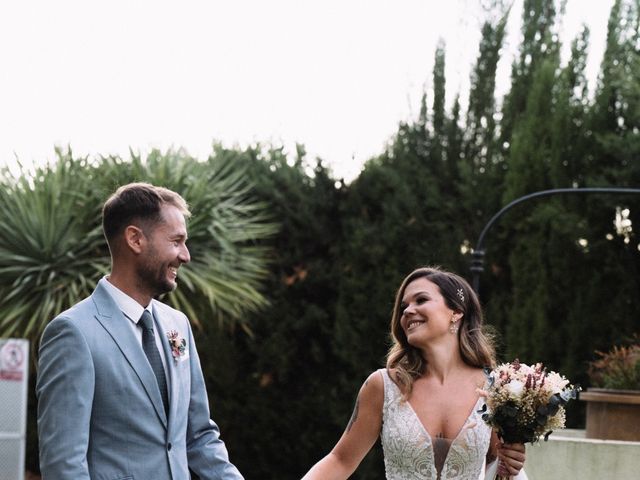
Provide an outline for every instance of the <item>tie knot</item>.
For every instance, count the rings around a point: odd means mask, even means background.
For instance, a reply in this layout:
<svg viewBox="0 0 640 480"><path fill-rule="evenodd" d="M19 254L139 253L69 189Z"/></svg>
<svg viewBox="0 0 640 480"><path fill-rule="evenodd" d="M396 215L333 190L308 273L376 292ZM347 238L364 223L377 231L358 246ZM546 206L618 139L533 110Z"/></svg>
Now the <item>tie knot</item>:
<svg viewBox="0 0 640 480"><path fill-rule="evenodd" d="M152 331L153 333L153 320L152 316L149 311L145 309L140 319L140 323L143 329Z"/></svg>

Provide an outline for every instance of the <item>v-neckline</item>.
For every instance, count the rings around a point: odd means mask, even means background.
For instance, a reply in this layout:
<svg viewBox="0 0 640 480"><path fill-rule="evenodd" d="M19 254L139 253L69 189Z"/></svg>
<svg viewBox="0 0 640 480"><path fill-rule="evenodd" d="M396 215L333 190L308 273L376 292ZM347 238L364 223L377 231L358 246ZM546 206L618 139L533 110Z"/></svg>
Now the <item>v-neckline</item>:
<svg viewBox="0 0 640 480"><path fill-rule="evenodd" d="M482 397L479 397L472 407L471 411L470 411L455 437L454 436L450 444L453 444L458 438L468 423L470 419L478 408L478 403L481 401ZM410 400L406 400L406 403L409 407L415 418L420 425L422 429L429 439L431 444L433 444L433 438L423 423L415 410L409 401Z"/></svg>
<svg viewBox="0 0 640 480"><path fill-rule="evenodd" d="M440 479L445 470L451 449L458 440L462 433L467 427L471 418L478 409L479 407L479 403L483 397L479 397L473 406L470 412L463 423L455 437L451 441L443 462L441 471L438 472L435 463L435 451L433 438L422 422L416 411L407 399L405 402L421 429L425 435L428 442L427 444L431 451L431 453L434 457L434 462L432 467L435 471L437 479ZM395 386L399 389L395 382L392 382Z"/></svg>

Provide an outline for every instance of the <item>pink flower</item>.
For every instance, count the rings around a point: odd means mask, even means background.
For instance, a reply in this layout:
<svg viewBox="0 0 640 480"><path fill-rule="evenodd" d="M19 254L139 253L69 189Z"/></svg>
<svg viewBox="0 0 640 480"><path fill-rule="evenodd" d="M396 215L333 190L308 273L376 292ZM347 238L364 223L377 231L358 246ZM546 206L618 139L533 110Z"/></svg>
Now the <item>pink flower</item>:
<svg viewBox="0 0 640 480"><path fill-rule="evenodd" d="M173 358L177 362L181 357L185 355L186 351L186 340L181 336L177 330L172 330L166 333L170 345Z"/></svg>

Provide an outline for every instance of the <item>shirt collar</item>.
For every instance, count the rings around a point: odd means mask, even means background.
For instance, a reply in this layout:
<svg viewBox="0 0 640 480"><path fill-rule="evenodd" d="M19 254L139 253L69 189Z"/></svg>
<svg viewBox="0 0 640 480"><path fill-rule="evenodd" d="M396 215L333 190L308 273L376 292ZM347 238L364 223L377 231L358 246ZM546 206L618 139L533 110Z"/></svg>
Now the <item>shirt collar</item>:
<svg viewBox="0 0 640 480"><path fill-rule="evenodd" d="M148 310L151 314L153 313L151 303L145 308L135 300L107 280L106 276L99 281L106 289L124 315L128 317L132 321L137 324L141 317L144 310Z"/></svg>

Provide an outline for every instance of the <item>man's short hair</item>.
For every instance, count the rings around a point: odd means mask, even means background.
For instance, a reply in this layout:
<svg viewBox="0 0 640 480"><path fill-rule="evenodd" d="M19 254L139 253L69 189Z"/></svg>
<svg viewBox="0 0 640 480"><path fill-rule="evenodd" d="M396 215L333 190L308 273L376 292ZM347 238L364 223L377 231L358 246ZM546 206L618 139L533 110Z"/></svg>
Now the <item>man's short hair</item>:
<svg viewBox="0 0 640 480"><path fill-rule="evenodd" d="M138 182L121 186L106 201L102 210L102 224L105 237L110 246L115 237L122 233L127 226L135 224L144 230L152 227L161 221L161 208L165 205L170 205L179 209L183 215L187 218L191 215L186 202L179 194L163 187L159 187L146 183Z"/></svg>

